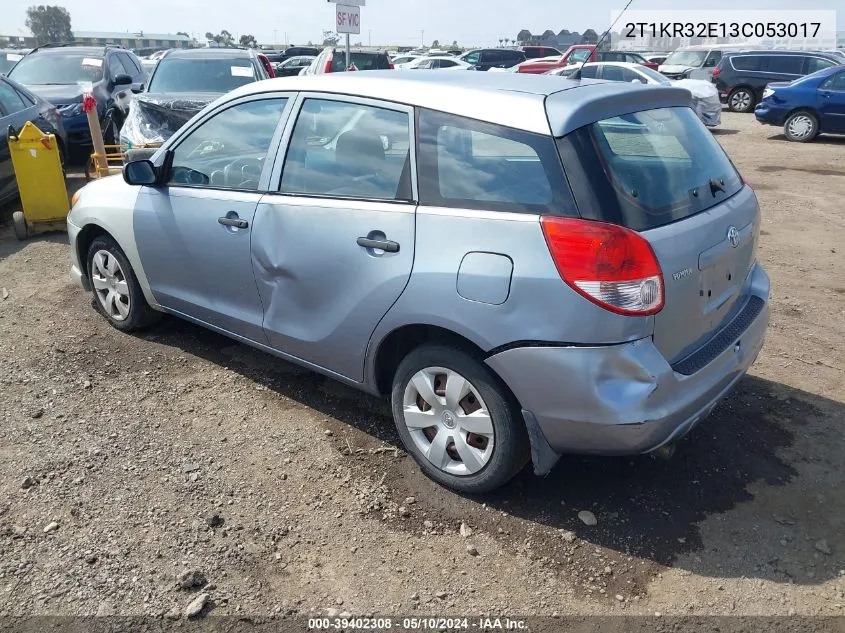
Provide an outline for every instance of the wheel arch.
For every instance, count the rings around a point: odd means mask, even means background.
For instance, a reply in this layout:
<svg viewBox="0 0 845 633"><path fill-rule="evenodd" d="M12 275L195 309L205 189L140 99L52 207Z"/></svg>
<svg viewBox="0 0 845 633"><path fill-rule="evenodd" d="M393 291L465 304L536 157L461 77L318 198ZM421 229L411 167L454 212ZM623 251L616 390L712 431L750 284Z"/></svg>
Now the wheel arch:
<svg viewBox="0 0 845 633"><path fill-rule="evenodd" d="M797 106L789 110L783 118L783 125L785 125L788 119L793 115L799 112L805 112L814 116L818 126L818 133L822 133L822 118L818 110L811 106L801 105L803 106Z"/></svg>
<svg viewBox="0 0 845 633"><path fill-rule="evenodd" d="M400 362L413 349L425 343L442 343L455 346L481 358L487 354L482 344L450 328L429 323L413 323L395 327L370 347L372 351L368 356L368 368L366 376L374 392L384 396L390 394L393 377Z"/></svg>

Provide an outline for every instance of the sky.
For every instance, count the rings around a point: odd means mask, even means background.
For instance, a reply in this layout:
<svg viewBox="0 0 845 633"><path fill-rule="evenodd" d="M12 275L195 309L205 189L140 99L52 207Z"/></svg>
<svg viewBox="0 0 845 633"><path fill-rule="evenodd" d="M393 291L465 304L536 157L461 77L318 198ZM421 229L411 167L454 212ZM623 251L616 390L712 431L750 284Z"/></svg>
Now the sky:
<svg viewBox="0 0 845 633"><path fill-rule="evenodd" d="M591 0L563 2L552 0L367 0L361 11L361 36L352 36L354 41L375 45L430 45L435 38L442 43L457 41L459 45L495 45L500 38L514 38L523 27L536 34L548 29L578 31L593 28L599 33L610 24L610 11L621 9L627 0ZM252 34L262 44L303 44L309 40L322 41L322 30L333 29L335 20L334 6L325 0L269 1L197 0L47 0L51 4L58 4L70 10L73 30L163 33L187 32L200 38L208 31L218 32L224 29L235 35ZM790 0L707 0L705 7L700 1L680 0L670 1L634 0L630 9L711 9L718 20L719 9L840 9L837 16L838 28L845 30L845 3L841 0L813 0L803 5ZM0 23L0 35L30 34L24 26L26 9L33 0L5 0Z"/></svg>

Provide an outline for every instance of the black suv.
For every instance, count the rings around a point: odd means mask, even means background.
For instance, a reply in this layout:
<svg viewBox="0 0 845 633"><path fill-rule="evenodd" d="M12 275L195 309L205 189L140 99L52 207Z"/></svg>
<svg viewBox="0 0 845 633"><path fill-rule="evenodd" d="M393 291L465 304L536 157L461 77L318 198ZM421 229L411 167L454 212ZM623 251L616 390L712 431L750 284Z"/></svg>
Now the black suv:
<svg viewBox="0 0 845 633"><path fill-rule="evenodd" d="M485 71L491 68L509 68L522 62L526 61L526 54L521 51L509 49L494 48L492 49L479 49L471 50L462 55L460 59L472 65L479 71Z"/></svg>
<svg viewBox="0 0 845 633"><path fill-rule="evenodd" d="M736 112L752 112L756 104L761 100L763 91L767 84L773 82L789 82L822 69L843 63L836 56L822 52L800 51L749 51L726 53L713 71L712 81L718 89L721 101L727 104L730 110Z"/></svg>
<svg viewBox="0 0 845 633"><path fill-rule="evenodd" d="M82 148L92 145L86 114L82 110L83 92L89 85L97 104L97 109L106 144L116 143L118 132L128 109L129 97L128 91L141 91L148 77L140 61L132 52L117 46L96 47L67 44L53 44L36 48L16 63L9 73L10 78L25 86L39 97L55 105L60 113L71 147Z"/></svg>

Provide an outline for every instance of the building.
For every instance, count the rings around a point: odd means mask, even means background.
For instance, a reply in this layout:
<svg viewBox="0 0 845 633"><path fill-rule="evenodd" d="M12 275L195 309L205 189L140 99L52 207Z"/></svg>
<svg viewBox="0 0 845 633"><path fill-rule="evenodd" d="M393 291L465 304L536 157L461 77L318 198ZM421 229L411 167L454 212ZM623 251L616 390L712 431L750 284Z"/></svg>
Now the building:
<svg viewBox="0 0 845 633"><path fill-rule="evenodd" d="M190 48L192 44L192 39L186 35L136 32L103 32L73 31L74 42L83 45L103 46L107 44L117 44L129 49L151 49L155 50L173 48ZM37 42L33 36L8 36L0 35L0 40L8 40L11 46L18 48L32 48L45 42Z"/></svg>

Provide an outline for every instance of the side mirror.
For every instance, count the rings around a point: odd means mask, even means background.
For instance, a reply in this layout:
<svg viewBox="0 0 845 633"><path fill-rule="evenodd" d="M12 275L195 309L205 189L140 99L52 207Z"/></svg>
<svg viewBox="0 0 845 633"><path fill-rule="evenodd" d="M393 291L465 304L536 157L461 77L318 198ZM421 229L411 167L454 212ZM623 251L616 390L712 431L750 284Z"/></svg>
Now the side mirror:
<svg viewBox="0 0 845 633"><path fill-rule="evenodd" d="M123 175L124 179L127 184L140 186L147 185L145 186L155 185L158 179L158 175L155 167L150 160L136 160L126 164L123 169Z"/></svg>
<svg viewBox="0 0 845 633"><path fill-rule="evenodd" d="M133 82L131 76L124 74L119 74L115 76L112 82L114 86L120 86L131 85Z"/></svg>

